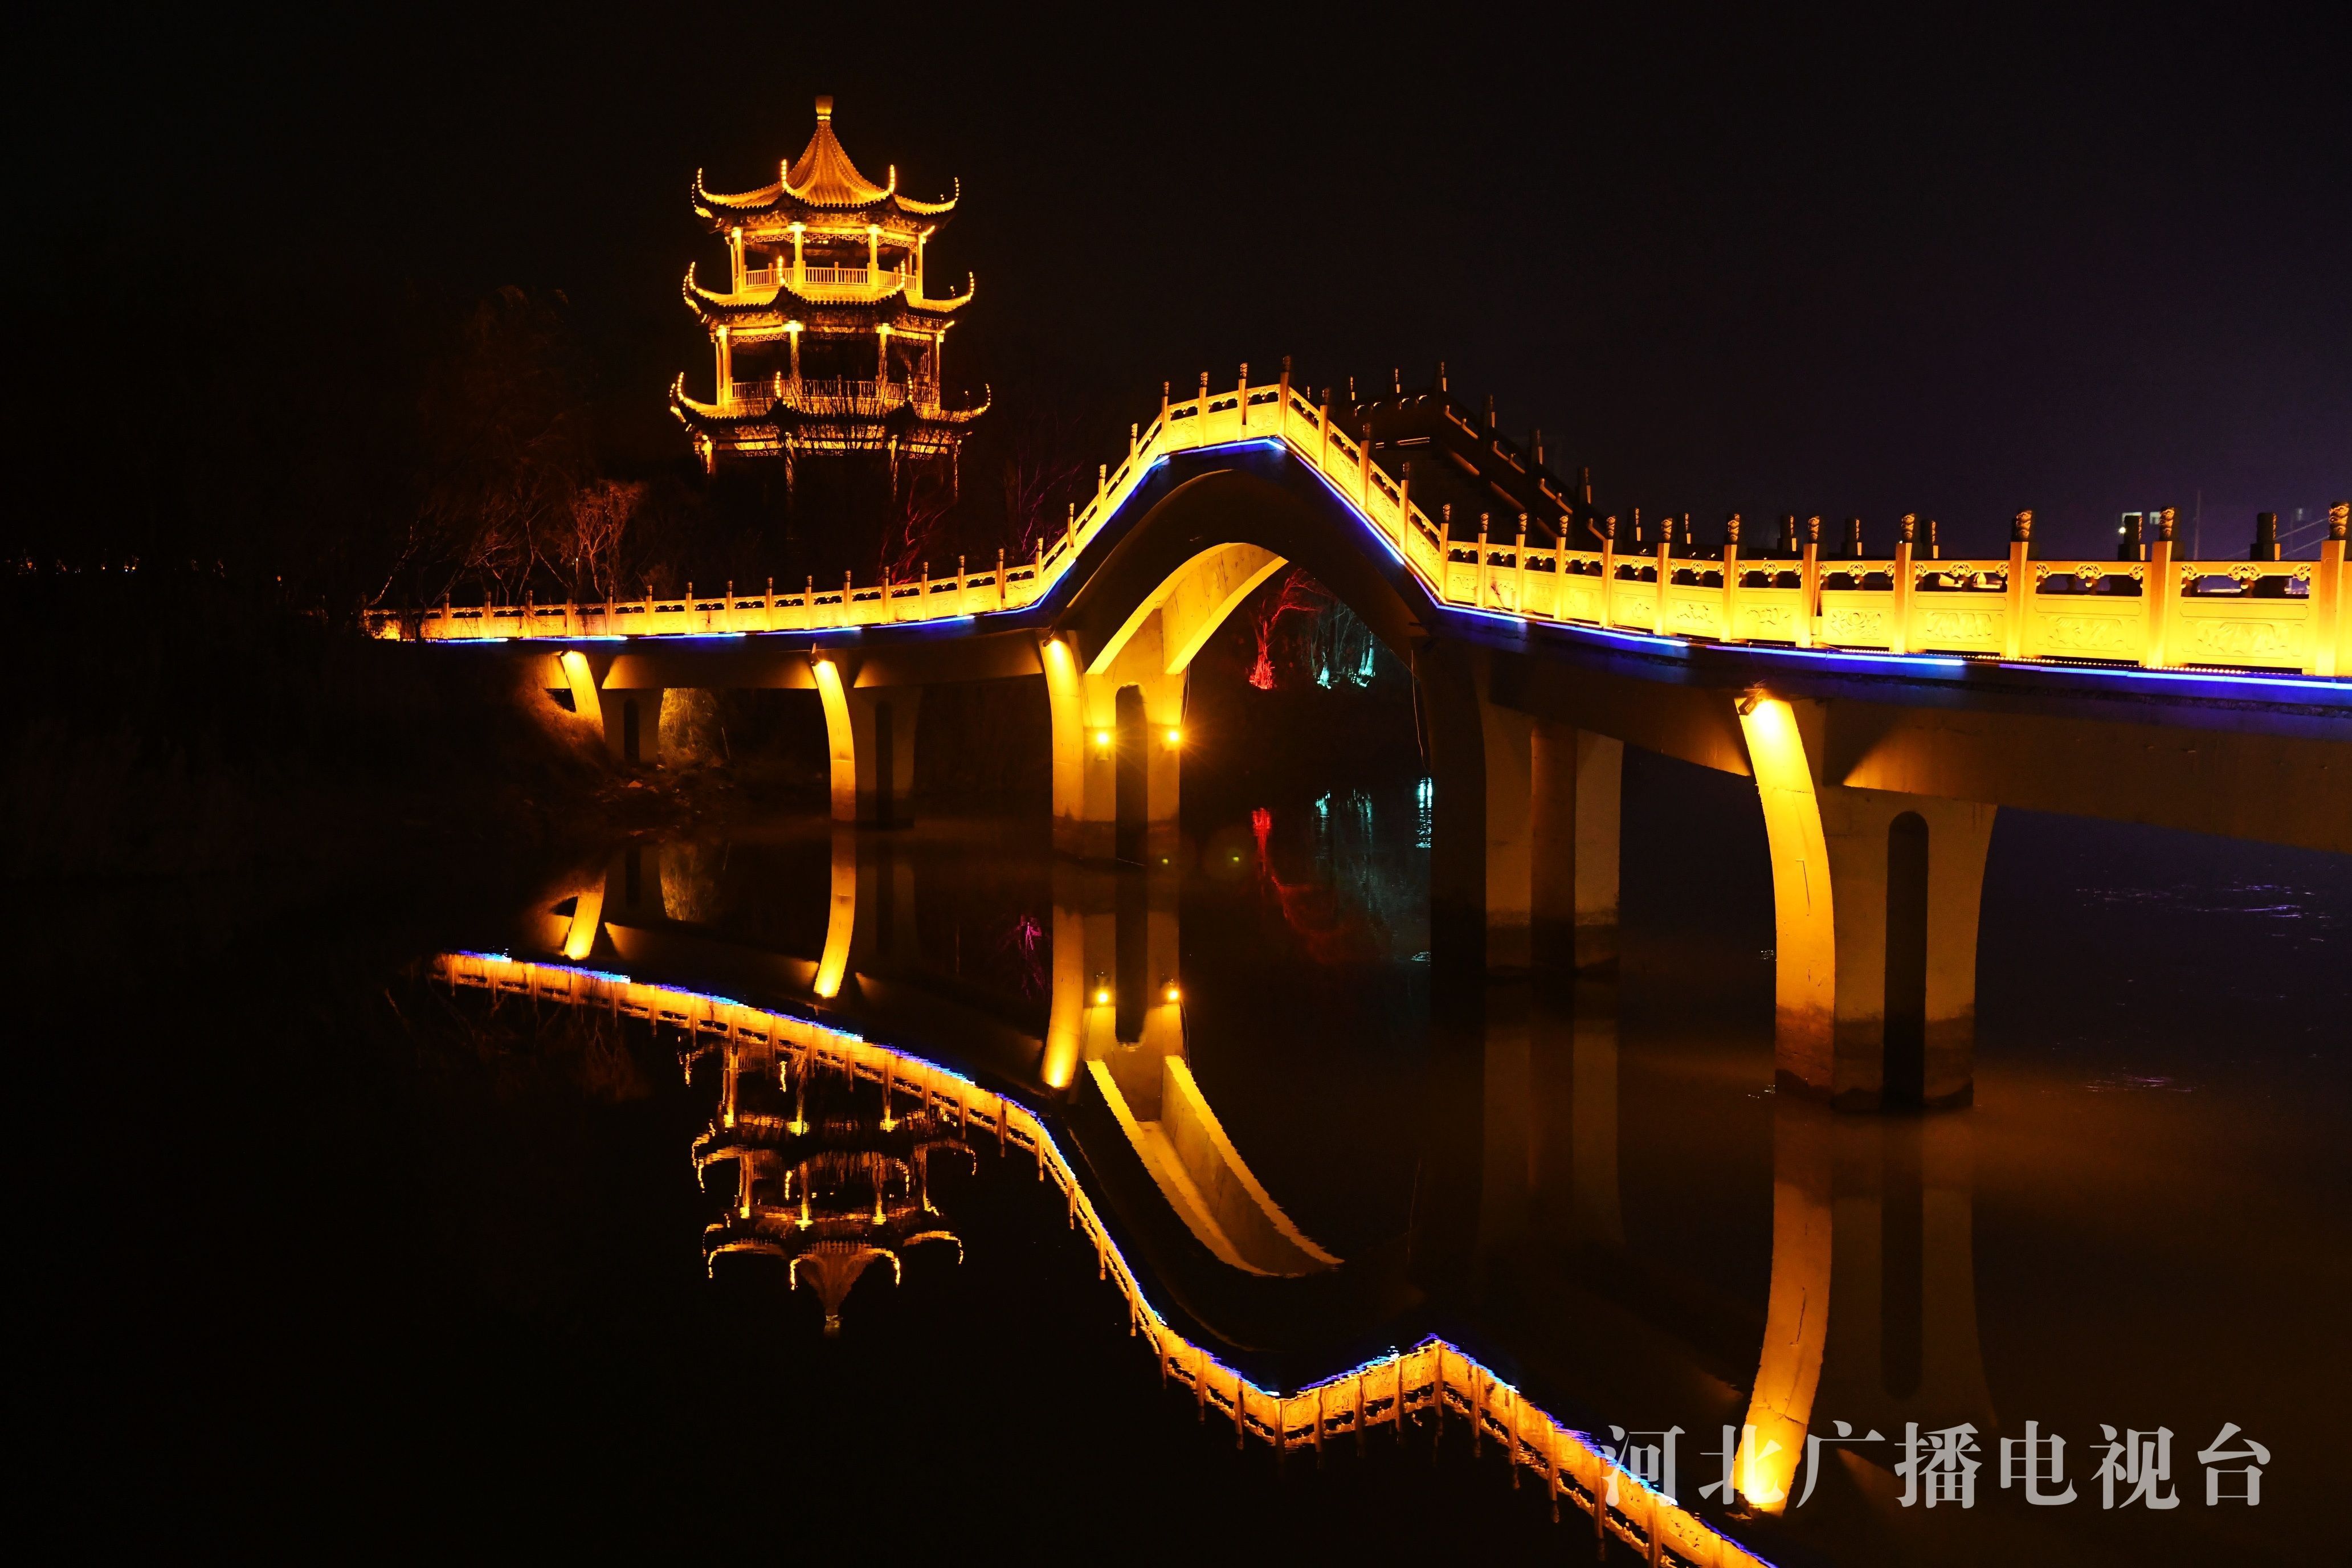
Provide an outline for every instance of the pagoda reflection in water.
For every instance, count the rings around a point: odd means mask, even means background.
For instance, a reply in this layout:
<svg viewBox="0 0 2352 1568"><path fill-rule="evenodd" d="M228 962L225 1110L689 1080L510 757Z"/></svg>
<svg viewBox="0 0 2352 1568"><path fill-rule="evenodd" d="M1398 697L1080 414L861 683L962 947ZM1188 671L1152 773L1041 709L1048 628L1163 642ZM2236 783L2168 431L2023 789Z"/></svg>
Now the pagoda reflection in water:
<svg viewBox="0 0 2352 1568"><path fill-rule="evenodd" d="M928 1102L916 1109L893 1104L892 1084L861 1084L845 1061L828 1068L812 1049L795 1049L786 1039L709 1041L692 1036L681 1059L689 1079L701 1057L717 1057L721 1071L719 1099L710 1126L694 1141L693 1162L705 1191L712 1191L711 1167L731 1163L735 1180L726 1213L705 1228L703 1248L707 1268L727 1254L750 1254L787 1259L792 1287L810 1286L822 1300L826 1335L839 1333L843 1302L871 1264L887 1259L898 1283L907 1250L930 1242L953 1245L961 1262L962 1242L940 1217L930 1198L930 1162L943 1151L977 1163L956 1125Z"/></svg>

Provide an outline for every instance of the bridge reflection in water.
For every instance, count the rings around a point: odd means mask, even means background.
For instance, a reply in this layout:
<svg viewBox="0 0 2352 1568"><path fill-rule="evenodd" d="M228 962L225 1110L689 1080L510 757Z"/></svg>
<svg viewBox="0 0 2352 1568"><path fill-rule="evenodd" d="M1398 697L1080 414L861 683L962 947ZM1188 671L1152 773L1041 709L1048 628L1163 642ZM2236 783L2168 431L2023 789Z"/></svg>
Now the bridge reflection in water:
<svg viewBox="0 0 2352 1568"><path fill-rule="evenodd" d="M1863 1120L1769 1089L1769 966L1754 963L1723 1007L1695 991L1729 955L1678 925L1668 960L1636 929L1625 977L1475 986L1475 1004L1433 1006L1416 798L1380 795L1287 806L1185 842L1169 868L1093 868L1053 856L1041 830L946 825L882 835L803 822L706 844L631 847L518 931L510 957L446 956L446 981L609 1011L675 1031L719 1108L696 1153L728 1207L706 1257L756 1222L788 1257L806 1178L791 1149L721 1177L729 1145L785 1146L791 1128L746 1138L746 1118L818 1122L801 1086L833 1086L856 1149L907 1160L922 1142L1028 1159L1124 1301L1129 1331L1200 1417L1285 1454L1462 1421L1475 1445L1646 1557L1698 1563L1826 1551L1839 1561L1980 1561L1999 1551L2104 1561L2105 1513L2000 1510L1992 1454L2031 1415L2101 1414L2113 1391L2097 1377L2017 1377L2018 1334L2038 1335L2050 1258L2019 1268L2015 1201L2070 1160L2050 1112L1998 1111ZM1988 1456L1979 1511L1960 1519L1899 1509L1895 1446L1803 1461L1835 1425L1889 1436L1972 1425ZM877 1269L922 1233L963 1234L960 1220L887 1175L832 1207ZM1622 1430L1683 1432L1673 1505L1621 1474ZM1990 1286L1978 1278L1978 1142L1990 1137L2008 1257ZM2010 1393L1997 1406L1978 1329L1978 1289L1993 1293ZM2182 1516L2175 1547L2209 1548L2233 1521ZM1722 1477L1724 1428L1736 1447L1736 1510L1697 1492ZM2179 1381L2113 1355L2135 1398ZM2231 1420L2298 1421L2295 1400L2244 1413L2226 1388ZM2095 1205L2071 1198L2049 1214L2068 1243ZM2178 1331L2178 1315L2141 1308L2126 1331ZM2209 1421L2210 1401L2194 1394L2173 1428ZM2034 1099L2080 1086L2034 1079Z"/></svg>
<svg viewBox="0 0 2352 1568"><path fill-rule="evenodd" d="M740 1074L746 1061L777 1065L782 1079L800 1083L827 1073L878 1088L884 1123L903 1119L966 1139L993 1139L1000 1152L1030 1154L1041 1183L1050 1182L1129 1308L1129 1329L1156 1358L1162 1379L1190 1388L1202 1415L1231 1421L1237 1444L1255 1438L1281 1451L1322 1451L1328 1442L1351 1438L1360 1444L1373 1427L1399 1428L1423 1413L1465 1419L1474 1449L1495 1442L1518 1475L1530 1468L1542 1477L1555 1505L1564 1495L1592 1517L1597 1535L1622 1540L1655 1563L1705 1568L1764 1562L1612 1461L1607 1446L1570 1429L1465 1350L1438 1337L1289 1393L1263 1387L1177 1330L1153 1304L1052 1132L1029 1107L938 1065L827 1026L706 994L635 982L625 976L493 954L450 953L436 961L436 975L447 983L613 1012L682 1032L689 1058L716 1049L728 1063L719 1119L731 1129ZM828 1325L835 1324L839 1298L827 1283Z"/></svg>
<svg viewBox="0 0 2352 1568"><path fill-rule="evenodd" d="M826 1080L860 1087L867 1131L920 1124L932 1141L1030 1155L1085 1233L1167 1379L1192 1391L1200 1414L1283 1449L1314 1448L1432 1413L1476 1417L1470 1443L1498 1446L1619 1537L1664 1561L1742 1562L1746 1551L1613 1468L1608 1422L1682 1428L1681 1498L1720 1475L1716 1432L1753 1428L1736 1467L1743 1518L1785 1508L1807 1440L1831 1415L1862 1429L1997 1427L1975 1330L1970 1119L1853 1119L1793 1098L1757 1110L1769 1138L1769 1289L1754 1297L1627 1250L1620 1183L1617 985L1586 978L1570 1004L1518 986L1490 993L1474 1020L1434 1019L1423 1087L1384 1102L1414 1163L1407 1201L1338 1220L1328 1193L1310 1194L1299 1218L1279 1195L1299 1181L1301 1162L1257 1137L1279 1173L1260 1177L1192 1070L1176 870L1101 869L1045 856L1003 858L1025 879L989 890L1032 942L988 984L940 970L941 922L921 919L920 886L946 903L956 865L992 858L914 837L821 829L776 847L799 851L808 897L777 900L775 865L750 849L730 877L698 846L635 847L541 917L520 944L572 963L453 954L439 965L448 982L608 1010L680 1031L688 1060L719 1064L719 1108L697 1153L736 1145L752 1096ZM1339 1344L1458 1324L1512 1347L1506 1374L1444 1333L1284 1394L1218 1356L1273 1355L1286 1366ZM1276 871L1263 812L1253 837L1230 831L1203 846L1191 878L1249 878L1287 925L1328 947L1334 921ZM1739 1133L1701 1121L1683 1142L1737 1207L1762 1173ZM762 1213L791 1235L793 1189L744 1164L719 1238ZM1812 1507L1883 1503L1891 1480L1884 1464L1832 1470ZM1396 929L1349 939L1384 963L1424 935L1399 910ZM1567 1417L1519 1392L1529 1376L1575 1395ZM775 904L824 914L792 933L771 927ZM875 1226L871 1254L896 1263L893 1221ZM1327 871L1335 848L1328 805L1314 815ZM922 1222L937 1237L954 1233L950 1214ZM746 909L730 882L761 889Z"/></svg>

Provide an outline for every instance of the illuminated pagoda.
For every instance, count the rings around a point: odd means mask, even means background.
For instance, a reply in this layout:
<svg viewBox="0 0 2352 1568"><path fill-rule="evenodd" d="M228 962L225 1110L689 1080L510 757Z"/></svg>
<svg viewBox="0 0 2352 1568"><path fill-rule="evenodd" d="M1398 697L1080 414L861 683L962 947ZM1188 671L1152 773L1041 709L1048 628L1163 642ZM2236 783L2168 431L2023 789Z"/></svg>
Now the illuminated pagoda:
<svg viewBox="0 0 2352 1568"><path fill-rule="evenodd" d="M928 1109L908 1111L892 1104L892 1086L861 1085L847 1074L819 1070L812 1052L737 1042L723 1048L724 1074L717 1114L692 1151L698 1178L709 1190L710 1166L732 1163L736 1181L725 1214L704 1231L706 1267L726 1254L761 1255L787 1260L793 1288L812 1288L822 1300L826 1335L838 1334L842 1304L870 1264L887 1260L898 1283L906 1250L929 1242L963 1246L933 1207L929 1194L930 1159L944 1151L973 1158L951 1123Z"/></svg>
<svg viewBox="0 0 2352 1568"><path fill-rule="evenodd" d="M682 374L672 388L671 407L691 432L707 469L725 457L783 457L788 468L804 453L887 452L895 481L903 463L944 458L954 466L964 428L987 405L950 408L943 398L943 345L955 314L973 298L971 279L961 295L935 299L926 292L926 247L954 212L957 197L929 203L900 194L894 165L885 184L876 185L860 172L834 133L831 98L818 97L814 132L803 153L765 187L733 195L713 194L695 176L695 212L727 241L730 275L724 292L703 288L689 267L683 297L710 333L716 365L714 401L688 397Z"/></svg>

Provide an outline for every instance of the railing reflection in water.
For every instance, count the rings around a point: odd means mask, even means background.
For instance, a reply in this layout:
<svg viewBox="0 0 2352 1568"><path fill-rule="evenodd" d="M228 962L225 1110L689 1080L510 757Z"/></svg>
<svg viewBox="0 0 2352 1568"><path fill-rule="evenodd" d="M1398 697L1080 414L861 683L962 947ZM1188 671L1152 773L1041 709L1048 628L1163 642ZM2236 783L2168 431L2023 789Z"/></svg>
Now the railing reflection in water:
<svg viewBox="0 0 2352 1568"><path fill-rule="evenodd" d="M1286 1394L1261 1387L1178 1331L1156 1310L1051 1132L1029 1108L936 1064L824 1026L719 996L637 982L621 974L484 953L454 952L435 959L434 978L450 985L587 1007L685 1031L692 1043L754 1043L800 1071L829 1070L879 1088L886 1108L903 1104L952 1124L968 1142L994 1141L1000 1154L1031 1154L1040 1184L1049 1182L1064 1196L1069 1223L1093 1246L1101 1279L1114 1282L1128 1308L1129 1334L1148 1341L1164 1380L1190 1389L1202 1417L1230 1422L1237 1447L1255 1439L1286 1454L1351 1436L1360 1444L1375 1426L1397 1431L1423 1414L1467 1418L1476 1452L1490 1441L1501 1445L1517 1487L1528 1470L1542 1477L1556 1511L1563 1496L1588 1513L1601 1542L1613 1535L1654 1563L1685 1568L1762 1567L1762 1560L1650 1487L1611 1458L1606 1445L1564 1426L1460 1347L1436 1337Z"/></svg>

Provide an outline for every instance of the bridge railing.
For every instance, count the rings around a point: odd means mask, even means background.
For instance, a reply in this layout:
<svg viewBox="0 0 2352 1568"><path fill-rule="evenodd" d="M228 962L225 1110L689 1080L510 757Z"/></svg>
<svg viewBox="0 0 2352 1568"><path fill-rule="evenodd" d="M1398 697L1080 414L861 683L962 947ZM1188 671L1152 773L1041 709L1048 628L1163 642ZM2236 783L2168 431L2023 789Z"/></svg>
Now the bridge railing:
<svg viewBox="0 0 2352 1568"><path fill-rule="evenodd" d="M1570 1428L1463 1349L1435 1336L1293 1392L1262 1387L1171 1324L1155 1308L1051 1131L1029 1107L926 1060L804 1019L707 994L641 983L622 975L481 953L447 953L435 959L435 978L449 985L599 1009L682 1032L690 1049L737 1042L764 1048L802 1068L837 1072L878 1087L887 1103L951 1121L970 1143L992 1140L1001 1154L1031 1156L1040 1183L1050 1183L1064 1202L1071 1228L1082 1233L1097 1255L1098 1271L1125 1299L1131 1332L1155 1355L1162 1380L1191 1391L1201 1416L1231 1424L1237 1446L1255 1440L1284 1452L1313 1451L1385 1426L1397 1433L1425 1416L1466 1422L1474 1453L1495 1442L1509 1463L1543 1479L1555 1504L1564 1498L1591 1518L1596 1538L1616 1537L1654 1563L1682 1568L1766 1568L1761 1560L1674 1500L1654 1491L1618 1463L1606 1441Z"/></svg>
<svg viewBox="0 0 2352 1568"><path fill-rule="evenodd" d="M883 626L1022 609L1048 595L1163 458L1181 452L1265 440L1301 458L1373 526L1439 602L1491 613L1701 641L2162 668L2267 668L2332 676L2352 674L2352 621L2341 511L2316 561L2181 562L2160 539L2143 562L2038 561L2020 541L2004 559L1923 560L1905 542L1888 559L1824 559L1809 544L1799 558L1766 554L1673 555L1671 548L1582 550L1521 539L1454 538L1412 499L1409 468L1391 474L1285 376L1273 384L1235 384L1171 402L1132 437L1124 460L1098 468L1096 491L1028 561L942 577L789 593L551 606L443 606L406 619L425 639L730 634ZM1454 416L1486 459L1525 469L1510 451ZM403 617L388 612L372 617L378 636L408 636Z"/></svg>

